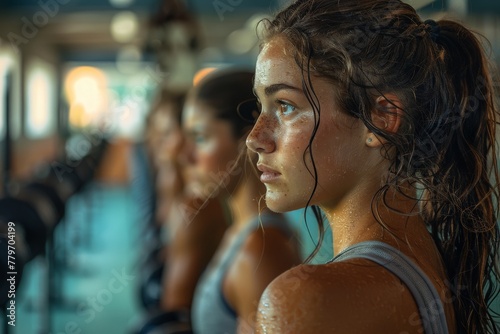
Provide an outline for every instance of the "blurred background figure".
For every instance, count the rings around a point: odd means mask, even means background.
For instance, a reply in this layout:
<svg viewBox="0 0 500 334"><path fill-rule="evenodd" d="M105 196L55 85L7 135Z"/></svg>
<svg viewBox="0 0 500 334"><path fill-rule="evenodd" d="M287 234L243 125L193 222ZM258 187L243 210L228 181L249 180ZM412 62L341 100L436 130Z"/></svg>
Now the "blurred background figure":
<svg viewBox="0 0 500 334"><path fill-rule="evenodd" d="M244 147L247 134L253 125L238 113L238 108L243 104L253 104L248 113L257 113L257 104L253 94L253 71L233 69L215 70L206 76L191 90L183 111L183 128L186 134L186 144L184 148L187 188L201 198L220 200L227 203L230 224L214 257L197 285L192 308L192 320L195 333L253 333L256 312L259 299L266 286L281 273L302 262L297 240L293 229L284 215L271 212L262 199L265 189L255 170L256 155L248 153Z"/></svg>
<svg viewBox="0 0 500 334"><path fill-rule="evenodd" d="M204 245L213 250L227 226L227 210L214 200L207 204L205 215L191 216L190 229L184 227L187 207L198 213L199 198L186 198L175 155L184 138L176 132L184 97L195 81L212 70L236 66L253 68L258 50L257 23L291 1L280 0L229 1L183 0L1 0L0 5L0 155L0 304L4 305L0 332L14 334L37 333L127 333L154 315L189 309L195 284L212 253L195 254L205 248L187 247L191 254L180 245L198 244L208 225L194 217L225 217L213 221L216 227ZM491 43L491 61L500 62L500 3L488 0L407 0L427 18L453 17L486 36ZM316 246L318 231L310 212L297 211L286 215L299 232L301 257L306 258ZM325 242L311 262L323 263L331 258L331 234L327 230ZM15 256L8 258L11 244L15 244ZM167 282L184 282L179 288ZM185 275L186 268L199 268ZM498 300L491 306L500 310ZM4 282L13 275L13 284ZM168 291L185 291L178 295Z"/></svg>
<svg viewBox="0 0 500 334"><path fill-rule="evenodd" d="M141 220L141 231L137 237L140 255L139 256L141 279L138 286L142 303L146 309L157 308L160 298L161 283L166 255L166 248L168 229L165 225L175 196L182 192L183 184L176 161L177 154L182 144L182 136L180 126L180 116L184 101L184 94L171 92L166 89L160 88L154 101L146 122L145 140L133 146L134 158L131 162L134 167L131 174L132 189L139 204L139 208L143 210Z"/></svg>
<svg viewBox="0 0 500 334"><path fill-rule="evenodd" d="M141 280L138 287L145 313L134 330L144 334L157 331L164 332L190 330L190 310L195 288L199 278L213 255L227 226L224 208L220 201L201 199L191 196L185 191L185 181L179 158L179 154L184 143L184 137L181 127L181 111L183 107L184 95L170 91L162 86L147 122L146 146L154 169L155 197L154 218L145 228L145 232L137 238L142 244L139 270Z"/></svg>

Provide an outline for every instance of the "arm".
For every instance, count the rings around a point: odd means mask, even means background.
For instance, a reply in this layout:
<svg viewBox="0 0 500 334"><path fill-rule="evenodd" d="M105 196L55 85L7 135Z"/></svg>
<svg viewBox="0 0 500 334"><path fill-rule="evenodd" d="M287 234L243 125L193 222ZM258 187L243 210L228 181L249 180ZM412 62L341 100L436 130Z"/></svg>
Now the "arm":
<svg viewBox="0 0 500 334"><path fill-rule="evenodd" d="M324 265L304 265L298 266L282 274L267 287L261 299L257 314L255 334L316 333L364 334L371 333L422 333L418 310L411 294L399 279L383 268L366 260L351 260L347 262Z"/></svg>
<svg viewBox="0 0 500 334"><path fill-rule="evenodd" d="M265 230L259 229L253 232L245 242L230 268L225 279L223 288L224 294L237 313L239 318L238 334L253 333L258 303L264 290L271 281L286 270L301 262L300 256L295 243L290 241L279 229L273 228L266 228Z"/></svg>
<svg viewBox="0 0 500 334"><path fill-rule="evenodd" d="M340 315L333 312L339 312L332 307L331 299L336 298L329 293L324 285L325 280L323 268L309 265L300 265L282 274L267 287L260 301L258 309L255 333L277 334L294 333L332 333L333 328L324 316L326 312L330 318ZM353 333L352 328L346 331L335 331L335 333Z"/></svg>
<svg viewBox="0 0 500 334"><path fill-rule="evenodd" d="M226 226L224 214L221 205L213 199L195 215L177 214L175 219L181 220L169 246L168 256L166 266L166 270L163 282L162 309L166 311L181 309L186 308L190 308L197 283L199 278L215 252L224 233ZM187 210L196 206L195 201L191 201L177 207Z"/></svg>

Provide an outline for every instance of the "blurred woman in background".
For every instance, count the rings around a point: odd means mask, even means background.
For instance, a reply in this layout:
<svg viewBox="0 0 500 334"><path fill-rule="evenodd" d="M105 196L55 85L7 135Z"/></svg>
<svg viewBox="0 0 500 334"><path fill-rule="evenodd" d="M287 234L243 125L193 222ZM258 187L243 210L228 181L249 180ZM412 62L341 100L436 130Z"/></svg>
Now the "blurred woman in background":
<svg viewBox="0 0 500 334"><path fill-rule="evenodd" d="M157 275L158 293L152 285L143 287L143 295L148 293L149 288L158 296L148 296L153 304L149 308L150 314L139 332L143 334L153 331L180 330L190 331L189 315L196 284L218 246L227 225L222 204L216 200L202 200L187 194L185 190L185 184L179 161L179 154L184 142L184 138L180 123L184 98L184 94L176 94L163 88L153 106L150 121L149 150L156 173L155 181L157 198L155 219L159 226L153 227L157 234L161 234L160 249L154 260L162 269L161 275Z"/></svg>
<svg viewBox="0 0 500 334"><path fill-rule="evenodd" d="M251 124L245 121L237 112L238 106L250 100L254 101L252 90L253 71L230 69L215 71L206 76L189 94L183 113L183 127L186 134L185 157L186 163L185 170L188 183L187 188L200 198L217 199L228 203L230 224L214 257L198 285L193 303L192 314L193 327L196 334L231 333L253 333L258 302L266 286L278 275L301 261L296 238L283 215L272 213L261 199L265 190L251 166L255 161L255 155L246 156L245 140Z"/></svg>

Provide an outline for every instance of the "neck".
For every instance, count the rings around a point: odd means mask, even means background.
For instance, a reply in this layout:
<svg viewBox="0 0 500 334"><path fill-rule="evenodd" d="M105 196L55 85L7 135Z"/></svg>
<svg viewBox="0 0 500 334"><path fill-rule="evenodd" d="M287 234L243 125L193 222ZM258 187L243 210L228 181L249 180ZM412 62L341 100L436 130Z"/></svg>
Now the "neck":
<svg viewBox="0 0 500 334"><path fill-rule="evenodd" d="M383 200L376 201L371 205L372 199L378 188L363 192L357 196L355 200L352 199L348 200L334 208L322 208L331 226L333 237L333 245L334 253L337 254L346 248L360 242L370 240L379 240L397 246L403 243L409 243L409 239L416 238L423 233L427 233L426 227L418 213L418 207L416 200L407 198L410 197L415 198L415 191L408 188L406 192L407 197L390 188L385 197L385 205ZM378 219L373 215L377 215Z"/></svg>

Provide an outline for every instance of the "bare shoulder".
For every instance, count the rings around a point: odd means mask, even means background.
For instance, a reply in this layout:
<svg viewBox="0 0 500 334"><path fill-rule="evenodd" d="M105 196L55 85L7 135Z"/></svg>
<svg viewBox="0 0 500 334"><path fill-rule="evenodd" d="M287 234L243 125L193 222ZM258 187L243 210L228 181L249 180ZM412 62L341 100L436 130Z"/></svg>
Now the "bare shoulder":
<svg viewBox="0 0 500 334"><path fill-rule="evenodd" d="M251 232L241 248L242 252L261 256L259 255L266 253L276 254L275 251L280 251L282 256L293 252L298 249L298 239L292 235L284 232L281 228L275 227L261 227Z"/></svg>
<svg viewBox="0 0 500 334"><path fill-rule="evenodd" d="M250 286L254 286L257 293L261 293L268 284L276 277L280 274L296 265L301 264L301 259L297 243L279 229L280 228L274 228L257 229L248 236L239 251L228 273L228 277L234 277L236 282L241 282L242 279L248 279Z"/></svg>
<svg viewBox="0 0 500 334"><path fill-rule="evenodd" d="M383 268L369 261L361 259L321 265L299 265L285 272L274 280L266 289L260 301L257 323L256 333L369 333L393 332L397 330L415 334L421 329L417 309L411 295L399 280Z"/></svg>
<svg viewBox="0 0 500 334"><path fill-rule="evenodd" d="M302 263L298 249L290 239L290 237L277 228L266 228L253 231L246 239L238 252L225 277L224 294L229 303L237 312L241 320L246 321L253 328L254 318L259 300L264 290L272 280L282 273L296 265Z"/></svg>

